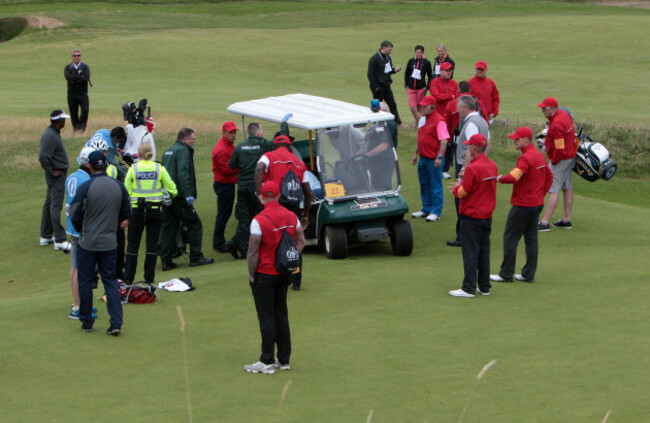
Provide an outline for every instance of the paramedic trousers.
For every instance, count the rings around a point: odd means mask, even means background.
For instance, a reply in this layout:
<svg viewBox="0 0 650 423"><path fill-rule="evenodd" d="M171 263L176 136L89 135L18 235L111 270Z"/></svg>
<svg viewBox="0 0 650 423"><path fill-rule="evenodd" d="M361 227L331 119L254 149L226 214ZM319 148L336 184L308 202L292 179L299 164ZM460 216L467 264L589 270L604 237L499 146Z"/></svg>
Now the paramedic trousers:
<svg viewBox="0 0 650 423"><path fill-rule="evenodd" d="M193 206L187 204L186 199L181 197L174 197L171 207L163 207L160 246L160 253L161 261L169 263L178 250L176 242L176 235L180 222L187 228L187 234L190 247L190 261L197 261L202 259L203 255L201 251L202 245L202 224L200 219Z"/></svg>

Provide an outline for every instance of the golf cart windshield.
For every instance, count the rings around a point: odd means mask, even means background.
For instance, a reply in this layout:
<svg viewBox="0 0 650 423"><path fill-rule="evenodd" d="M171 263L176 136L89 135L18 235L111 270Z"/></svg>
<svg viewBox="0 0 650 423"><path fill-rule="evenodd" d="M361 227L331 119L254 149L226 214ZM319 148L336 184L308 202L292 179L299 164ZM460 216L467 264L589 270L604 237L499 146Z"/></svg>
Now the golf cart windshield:
<svg viewBox="0 0 650 423"><path fill-rule="evenodd" d="M399 185L399 174L396 164L397 160L389 130L384 122L356 125L345 125L337 127L318 129L317 137L318 143L318 169L325 197L330 199L390 192L397 192Z"/></svg>

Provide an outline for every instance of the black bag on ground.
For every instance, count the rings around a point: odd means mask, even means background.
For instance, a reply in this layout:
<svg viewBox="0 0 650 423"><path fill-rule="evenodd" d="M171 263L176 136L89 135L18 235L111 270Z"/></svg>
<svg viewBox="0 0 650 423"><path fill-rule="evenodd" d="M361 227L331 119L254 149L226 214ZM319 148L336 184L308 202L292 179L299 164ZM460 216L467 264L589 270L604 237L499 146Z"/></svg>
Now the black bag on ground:
<svg viewBox="0 0 650 423"><path fill-rule="evenodd" d="M304 199L301 182L294 171L290 169L285 175L280 186L280 198L279 200L280 204L292 210L294 210L299 207L300 202Z"/></svg>
<svg viewBox="0 0 650 423"><path fill-rule="evenodd" d="M288 274L292 273L299 268L300 262L300 255L293 239L286 229L290 224L281 228L282 232L279 243L275 252L275 267L278 272L282 274ZM268 216L264 216L272 223L274 227L279 228Z"/></svg>

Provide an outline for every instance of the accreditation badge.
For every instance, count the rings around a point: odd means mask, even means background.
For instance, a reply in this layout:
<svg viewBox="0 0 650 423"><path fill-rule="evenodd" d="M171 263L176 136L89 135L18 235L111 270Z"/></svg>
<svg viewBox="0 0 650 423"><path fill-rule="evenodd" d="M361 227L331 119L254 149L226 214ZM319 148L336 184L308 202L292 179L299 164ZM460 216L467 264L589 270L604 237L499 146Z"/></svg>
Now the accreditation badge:
<svg viewBox="0 0 650 423"><path fill-rule="evenodd" d="M412 78L417 80L421 80L421 70L414 68L411 76Z"/></svg>
<svg viewBox="0 0 650 423"><path fill-rule="evenodd" d="M392 67L390 61L386 63L385 64L385 71L384 69L385 74L393 73L392 72Z"/></svg>

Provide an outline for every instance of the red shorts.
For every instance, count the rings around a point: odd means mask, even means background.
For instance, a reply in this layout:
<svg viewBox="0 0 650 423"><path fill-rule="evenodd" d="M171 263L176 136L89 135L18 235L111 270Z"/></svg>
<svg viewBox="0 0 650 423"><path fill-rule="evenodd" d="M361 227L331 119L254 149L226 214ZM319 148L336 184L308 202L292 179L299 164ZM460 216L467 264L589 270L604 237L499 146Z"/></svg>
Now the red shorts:
<svg viewBox="0 0 650 423"><path fill-rule="evenodd" d="M426 94L426 88L420 89L419 90L407 88L407 91L409 107L412 108L417 107L417 104L422 101Z"/></svg>

